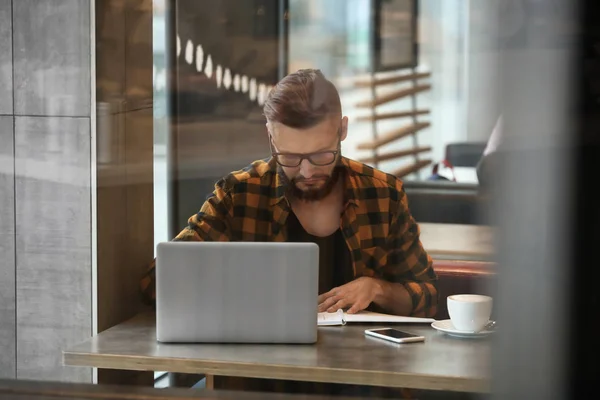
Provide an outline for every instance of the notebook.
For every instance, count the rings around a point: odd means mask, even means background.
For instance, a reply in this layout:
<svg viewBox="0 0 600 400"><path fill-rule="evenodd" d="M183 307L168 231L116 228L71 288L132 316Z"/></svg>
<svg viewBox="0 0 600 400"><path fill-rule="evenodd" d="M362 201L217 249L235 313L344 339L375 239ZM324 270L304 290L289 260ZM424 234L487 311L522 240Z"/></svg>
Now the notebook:
<svg viewBox="0 0 600 400"><path fill-rule="evenodd" d="M432 318L424 318L400 316L384 314L366 311L362 311L355 314L348 314L341 310L336 311L338 312L330 313L324 312L318 313L317 320L319 326L333 326L346 325L346 323L431 323L436 320Z"/></svg>

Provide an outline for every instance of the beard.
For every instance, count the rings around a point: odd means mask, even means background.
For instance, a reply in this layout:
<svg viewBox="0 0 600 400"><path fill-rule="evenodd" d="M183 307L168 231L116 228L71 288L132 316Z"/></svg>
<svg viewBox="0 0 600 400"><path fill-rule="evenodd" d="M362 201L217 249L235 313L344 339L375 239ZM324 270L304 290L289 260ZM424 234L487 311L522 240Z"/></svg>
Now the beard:
<svg viewBox="0 0 600 400"><path fill-rule="evenodd" d="M288 197L308 202L318 201L323 199L329 195L339 181L344 171L343 166L336 165L330 176L318 175L314 178L325 178L325 181L323 185L314 189L301 189L296 185L302 182L305 178L300 176L290 179L287 177L284 171L280 169L279 173L286 187L286 194Z"/></svg>

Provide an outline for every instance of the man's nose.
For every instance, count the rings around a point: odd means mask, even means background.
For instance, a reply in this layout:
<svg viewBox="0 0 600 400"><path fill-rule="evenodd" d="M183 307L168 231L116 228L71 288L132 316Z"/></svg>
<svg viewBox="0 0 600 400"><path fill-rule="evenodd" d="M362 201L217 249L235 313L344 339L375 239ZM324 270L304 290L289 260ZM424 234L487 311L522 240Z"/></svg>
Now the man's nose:
<svg viewBox="0 0 600 400"><path fill-rule="evenodd" d="M314 165L310 163L311 162L307 159L303 159L300 165L300 173L304 178L309 179L315 174L315 169Z"/></svg>

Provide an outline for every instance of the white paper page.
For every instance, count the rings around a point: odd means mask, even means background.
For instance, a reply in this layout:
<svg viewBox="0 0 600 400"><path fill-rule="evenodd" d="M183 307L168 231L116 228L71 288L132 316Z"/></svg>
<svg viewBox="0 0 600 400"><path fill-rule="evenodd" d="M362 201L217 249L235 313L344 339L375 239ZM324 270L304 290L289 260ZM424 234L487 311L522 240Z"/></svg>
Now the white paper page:
<svg viewBox="0 0 600 400"><path fill-rule="evenodd" d="M475 167L453 167L453 171L456 182L461 183L478 183L477 171Z"/></svg>
<svg viewBox="0 0 600 400"><path fill-rule="evenodd" d="M331 313L324 312L318 313L317 320L319 326L324 326L343 325L345 324L344 319L344 314L342 310L338 310L337 312Z"/></svg>
<svg viewBox="0 0 600 400"><path fill-rule="evenodd" d="M431 323L435 321L435 319L429 318L423 318L400 316L376 313L367 311L363 311L356 314L344 314L344 319L349 323L355 322L398 323Z"/></svg>

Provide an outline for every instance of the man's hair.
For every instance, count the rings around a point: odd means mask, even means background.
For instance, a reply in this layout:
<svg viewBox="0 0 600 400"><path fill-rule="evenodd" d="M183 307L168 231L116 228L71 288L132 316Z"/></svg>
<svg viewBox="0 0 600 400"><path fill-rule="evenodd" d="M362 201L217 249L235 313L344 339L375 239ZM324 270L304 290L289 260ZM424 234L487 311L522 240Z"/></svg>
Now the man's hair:
<svg viewBox="0 0 600 400"><path fill-rule="evenodd" d="M339 94L333 83L326 79L320 70L312 69L302 69L283 78L270 92L263 108L264 115L269 123L278 122L286 126L299 129L309 128L332 116L341 118L341 104Z"/></svg>

